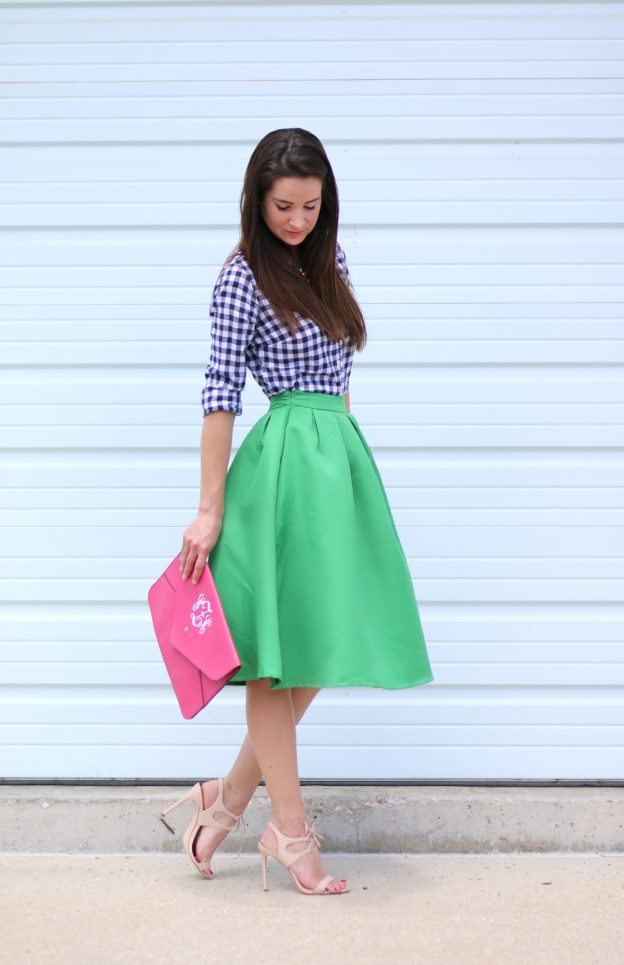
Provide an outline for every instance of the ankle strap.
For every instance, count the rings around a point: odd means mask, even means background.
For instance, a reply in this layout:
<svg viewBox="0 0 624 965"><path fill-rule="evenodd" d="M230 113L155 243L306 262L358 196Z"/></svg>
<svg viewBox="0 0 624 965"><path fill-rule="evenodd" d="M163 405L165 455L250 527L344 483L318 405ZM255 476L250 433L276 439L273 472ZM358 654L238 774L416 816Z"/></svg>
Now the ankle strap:
<svg viewBox="0 0 624 965"><path fill-rule="evenodd" d="M278 848L278 852L285 860L285 865L287 868L302 855L317 849L321 846L319 840L324 836L317 832L305 822L306 832L304 836L290 836L280 830L270 818L268 823L274 832L276 836ZM287 850L287 844L306 843L308 846L298 851Z"/></svg>

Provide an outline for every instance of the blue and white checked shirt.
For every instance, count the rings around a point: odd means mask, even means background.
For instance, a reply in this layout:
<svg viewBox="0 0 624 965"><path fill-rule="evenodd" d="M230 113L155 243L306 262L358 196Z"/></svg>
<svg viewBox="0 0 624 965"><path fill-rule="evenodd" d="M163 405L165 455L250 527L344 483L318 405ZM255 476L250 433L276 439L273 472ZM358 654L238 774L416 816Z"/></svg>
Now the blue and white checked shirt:
<svg viewBox="0 0 624 965"><path fill-rule="evenodd" d="M225 409L242 415L241 394L245 384L247 367L267 398L284 391L297 389L343 395L347 392L355 348L350 344L330 339L313 320L300 318L297 334L292 337L288 330L275 316L268 300L260 296L252 270L240 251L223 268L215 284L210 308L211 324L211 348L202 395L203 414ZM337 243L336 264L352 290L353 288L343 248Z"/></svg>

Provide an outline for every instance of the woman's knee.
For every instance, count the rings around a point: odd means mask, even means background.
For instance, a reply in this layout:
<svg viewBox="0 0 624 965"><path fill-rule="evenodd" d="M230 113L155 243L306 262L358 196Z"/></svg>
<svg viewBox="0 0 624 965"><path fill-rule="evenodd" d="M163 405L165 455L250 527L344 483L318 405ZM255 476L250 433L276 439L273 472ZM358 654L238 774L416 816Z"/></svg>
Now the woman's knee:
<svg viewBox="0 0 624 965"><path fill-rule="evenodd" d="M265 691L270 689L270 685L271 677L265 677L263 678L259 678L246 681L246 689L249 690Z"/></svg>

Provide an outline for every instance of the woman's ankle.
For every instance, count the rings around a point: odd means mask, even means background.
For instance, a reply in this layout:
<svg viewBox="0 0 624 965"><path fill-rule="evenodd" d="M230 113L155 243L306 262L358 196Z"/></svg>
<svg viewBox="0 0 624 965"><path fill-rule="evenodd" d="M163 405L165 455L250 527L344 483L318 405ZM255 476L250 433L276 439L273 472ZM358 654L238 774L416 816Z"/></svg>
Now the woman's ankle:
<svg viewBox="0 0 624 965"><path fill-rule="evenodd" d="M248 805L254 792L250 794L243 789L235 785L226 777L224 777L224 802L228 808L230 810L237 814L243 812Z"/></svg>
<svg viewBox="0 0 624 965"><path fill-rule="evenodd" d="M306 823L307 821L305 813L292 815L292 813L279 815L272 810L271 815L272 821L282 833L292 837L299 836L304 836L306 832Z"/></svg>

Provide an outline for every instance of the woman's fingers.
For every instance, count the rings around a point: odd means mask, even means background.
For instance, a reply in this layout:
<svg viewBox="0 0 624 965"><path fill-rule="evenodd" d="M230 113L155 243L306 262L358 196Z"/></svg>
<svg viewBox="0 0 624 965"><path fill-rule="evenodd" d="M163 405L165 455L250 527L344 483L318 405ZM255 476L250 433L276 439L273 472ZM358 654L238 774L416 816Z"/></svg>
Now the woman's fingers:
<svg viewBox="0 0 624 965"><path fill-rule="evenodd" d="M189 547L186 552L183 558L181 554L180 572L183 580L186 580L191 574L193 583L197 583L201 576L206 560L206 554L202 554L197 548Z"/></svg>
<svg viewBox="0 0 624 965"><path fill-rule="evenodd" d="M193 583L197 583L201 577L206 563L208 554L217 542L221 527L221 516L202 513L192 522L184 533L180 555L180 571L182 579L185 580L191 577Z"/></svg>
<svg viewBox="0 0 624 965"><path fill-rule="evenodd" d="M198 560L193 571L192 576L192 581L195 585L200 579L206 564L206 560L204 559L198 558Z"/></svg>
<svg viewBox="0 0 624 965"><path fill-rule="evenodd" d="M194 562L191 558L190 550L186 549L182 551L180 559L180 571L182 579L186 579Z"/></svg>

